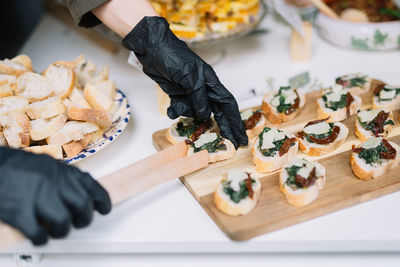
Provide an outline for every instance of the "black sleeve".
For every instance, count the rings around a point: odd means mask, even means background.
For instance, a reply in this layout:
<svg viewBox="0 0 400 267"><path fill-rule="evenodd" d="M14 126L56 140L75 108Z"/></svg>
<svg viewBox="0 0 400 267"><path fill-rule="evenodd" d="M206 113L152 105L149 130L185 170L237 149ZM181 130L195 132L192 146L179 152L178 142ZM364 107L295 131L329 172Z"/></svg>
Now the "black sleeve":
<svg viewBox="0 0 400 267"><path fill-rule="evenodd" d="M68 8L76 24L82 27L86 27L87 28L95 26L101 23L101 21L90 11L93 9L109 1L110 0L65 0L66 5Z"/></svg>

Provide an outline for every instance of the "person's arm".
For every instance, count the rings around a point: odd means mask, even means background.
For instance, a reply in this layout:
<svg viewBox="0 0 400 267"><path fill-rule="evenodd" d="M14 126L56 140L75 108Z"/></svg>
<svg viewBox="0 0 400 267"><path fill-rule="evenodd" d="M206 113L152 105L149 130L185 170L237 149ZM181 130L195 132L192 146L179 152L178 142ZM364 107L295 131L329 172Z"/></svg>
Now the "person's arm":
<svg viewBox="0 0 400 267"><path fill-rule="evenodd" d="M92 13L111 29L122 37L124 37L146 16L158 16L155 10L147 0L112 0L92 10Z"/></svg>

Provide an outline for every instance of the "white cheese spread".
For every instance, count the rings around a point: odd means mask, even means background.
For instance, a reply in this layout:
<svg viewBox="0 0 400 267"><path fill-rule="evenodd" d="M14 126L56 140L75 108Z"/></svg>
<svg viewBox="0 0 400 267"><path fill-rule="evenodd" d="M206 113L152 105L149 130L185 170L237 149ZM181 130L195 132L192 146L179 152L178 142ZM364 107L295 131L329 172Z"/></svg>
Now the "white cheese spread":
<svg viewBox="0 0 400 267"><path fill-rule="evenodd" d="M199 138L199 139L194 142L194 146L197 148L199 148L203 146L205 144L215 141L218 137L216 133L203 133Z"/></svg>
<svg viewBox="0 0 400 267"><path fill-rule="evenodd" d="M371 138L367 140L362 143L361 147L365 149L369 149L377 147L381 144L382 140L382 137L377 137L379 138L374 137L372 138Z"/></svg>
<svg viewBox="0 0 400 267"><path fill-rule="evenodd" d="M240 113L241 117L242 120L246 120L250 118L253 114L253 113L252 109L248 109Z"/></svg>
<svg viewBox="0 0 400 267"><path fill-rule="evenodd" d="M359 118L361 122L368 122L373 120L378 114L378 113L383 110L378 109L376 110L367 110L358 112L358 118Z"/></svg>
<svg viewBox="0 0 400 267"><path fill-rule="evenodd" d="M382 99L393 99L395 97L396 93L396 91L394 90L385 91L387 90L381 90L379 96Z"/></svg>
<svg viewBox="0 0 400 267"><path fill-rule="evenodd" d="M240 190L240 183L246 179L248 178L247 173L242 171L238 169L235 169L228 171L227 179L230 181L230 186L234 191L239 192Z"/></svg>
<svg viewBox="0 0 400 267"><path fill-rule="evenodd" d="M275 147L275 145L273 143L273 142L281 140L285 138L286 134L285 132L279 132L277 128L270 128L272 129L267 132L264 132L263 135L263 142L261 148L262 149L270 149Z"/></svg>
<svg viewBox="0 0 400 267"><path fill-rule="evenodd" d="M278 107L280 103L280 96L278 96L280 95L276 96L271 100L270 104L275 107Z"/></svg>
<svg viewBox="0 0 400 267"><path fill-rule="evenodd" d="M323 134L328 133L331 127L330 127L329 123L328 123L324 121L319 123L310 125L304 128L303 131L307 134Z"/></svg>

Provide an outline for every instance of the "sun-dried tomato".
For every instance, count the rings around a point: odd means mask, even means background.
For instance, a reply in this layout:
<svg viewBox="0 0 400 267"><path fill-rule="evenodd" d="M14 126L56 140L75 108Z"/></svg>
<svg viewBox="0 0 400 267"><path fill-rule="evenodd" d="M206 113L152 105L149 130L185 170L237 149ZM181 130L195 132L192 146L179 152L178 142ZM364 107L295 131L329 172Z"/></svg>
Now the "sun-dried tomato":
<svg viewBox="0 0 400 267"><path fill-rule="evenodd" d="M324 138L320 139L317 138L312 135L309 135L309 139L314 143L319 144L328 144L334 142L338 136L338 135L340 131L340 127L338 126L334 126L332 129L332 133L328 136Z"/></svg>
<svg viewBox="0 0 400 267"><path fill-rule="evenodd" d="M302 188L311 186L315 183L316 179L316 168L314 167L311 171L308 177L309 178L305 178L301 176L298 174L296 174L295 179L296 184L300 186Z"/></svg>
<svg viewBox="0 0 400 267"><path fill-rule="evenodd" d="M295 102L284 112L287 116L288 115L292 113L298 108L300 103L300 99L298 94L296 90L293 91L296 93L297 97L295 100Z"/></svg>
<svg viewBox="0 0 400 267"><path fill-rule="evenodd" d="M384 159L390 159L390 160L395 158L396 156L396 151L390 144L386 139L382 139L383 146L389 151L385 152L380 152L380 157Z"/></svg>
<svg viewBox="0 0 400 267"><path fill-rule="evenodd" d="M346 108L346 112L347 116L350 116L350 106L351 104L354 100L354 98L350 92L347 92L347 97Z"/></svg>
<svg viewBox="0 0 400 267"><path fill-rule="evenodd" d="M246 130L253 129L257 124L260 120L262 116L261 112L254 112L252 116L248 118L245 122L245 126Z"/></svg>
<svg viewBox="0 0 400 267"><path fill-rule="evenodd" d="M362 151L362 147L357 147L354 145L352 145L352 151L357 154L361 152Z"/></svg>
<svg viewBox="0 0 400 267"><path fill-rule="evenodd" d="M377 84L374 89L374 95L378 95L383 88L384 88L386 84L384 83L379 83L381 84Z"/></svg>
<svg viewBox="0 0 400 267"><path fill-rule="evenodd" d="M279 156L281 156L287 153L289 150L291 146L295 141L296 143L296 138L287 138L282 145L279 151Z"/></svg>
<svg viewBox="0 0 400 267"><path fill-rule="evenodd" d="M247 172L248 179L247 177L246 182L246 188L248 192L250 198L252 199L254 194L254 192L252 186L252 179L250 173Z"/></svg>
<svg viewBox="0 0 400 267"><path fill-rule="evenodd" d="M372 120L372 122L374 125L373 129L372 130L373 134L377 137L379 136L379 134L384 132L384 123L388 117L389 116L389 112L380 111L376 117Z"/></svg>

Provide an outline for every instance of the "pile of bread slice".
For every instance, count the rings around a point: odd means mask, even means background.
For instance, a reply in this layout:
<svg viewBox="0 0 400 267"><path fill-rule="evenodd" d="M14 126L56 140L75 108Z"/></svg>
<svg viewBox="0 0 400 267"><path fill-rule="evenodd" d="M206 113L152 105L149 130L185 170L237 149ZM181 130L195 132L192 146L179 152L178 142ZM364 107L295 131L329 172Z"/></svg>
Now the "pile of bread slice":
<svg viewBox="0 0 400 267"><path fill-rule="evenodd" d="M31 59L25 55L20 55L12 59L0 60L0 145L6 145L13 148L19 148L35 153L46 153L57 159L72 157L81 152L88 144L96 141L102 137L104 131L111 126L116 90L114 83L109 78L109 68L106 66L100 69L92 61L88 60L82 55L71 61L57 61L49 65L41 74L33 71Z"/></svg>

